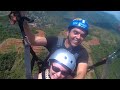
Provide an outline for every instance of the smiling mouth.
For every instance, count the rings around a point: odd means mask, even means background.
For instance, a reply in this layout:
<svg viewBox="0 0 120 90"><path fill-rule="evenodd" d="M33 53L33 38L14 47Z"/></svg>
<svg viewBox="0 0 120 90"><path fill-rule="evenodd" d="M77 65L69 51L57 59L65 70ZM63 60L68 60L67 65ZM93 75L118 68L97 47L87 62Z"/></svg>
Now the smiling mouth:
<svg viewBox="0 0 120 90"><path fill-rule="evenodd" d="M81 42L75 39L73 41L74 43L78 43Z"/></svg>

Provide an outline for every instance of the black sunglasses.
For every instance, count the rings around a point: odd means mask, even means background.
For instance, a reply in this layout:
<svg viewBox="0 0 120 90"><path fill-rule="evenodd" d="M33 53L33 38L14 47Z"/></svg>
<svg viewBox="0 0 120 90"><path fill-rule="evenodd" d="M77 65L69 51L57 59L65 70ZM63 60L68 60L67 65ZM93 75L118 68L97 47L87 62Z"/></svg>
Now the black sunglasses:
<svg viewBox="0 0 120 90"><path fill-rule="evenodd" d="M54 66L53 65L52 63L52 70L56 72L61 72L61 74L65 76L71 74L67 71L61 71L58 67Z"/></svg>

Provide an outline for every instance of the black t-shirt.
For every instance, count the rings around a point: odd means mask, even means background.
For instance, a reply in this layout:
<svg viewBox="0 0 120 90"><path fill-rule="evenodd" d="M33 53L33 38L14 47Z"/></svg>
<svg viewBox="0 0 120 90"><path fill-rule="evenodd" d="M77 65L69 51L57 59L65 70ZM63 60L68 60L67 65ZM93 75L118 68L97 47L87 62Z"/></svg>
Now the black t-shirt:
<svg viewBox="0 0 120 90"><path fill-rule="evenodd" d="M80 44L79 49L80 49L78 58L77 59L77 64L81 62L86 63L88 63L88 57L89 59L88 53L85 48L81 45ZM51 36L46 38L47 40L47 45L45 46L48 50L50 53L51 53L54 47L56 47L58 39L59 38L55 36ZM71 48L66 48L64 44L65 40L65 38L63 41L62 48L64 48L72 52L74 54L77 50L78 52L78 47L76 47L71 50L69 49Z"/></svg>
<svg viewBox="0 0 120 90"><path fill-rule="evenodd" d="M45 47L49 50L47 51L52 52L52 49L56 46L58 39L58 37L52 36L46 38L47 40L47 45Z"/></svg>

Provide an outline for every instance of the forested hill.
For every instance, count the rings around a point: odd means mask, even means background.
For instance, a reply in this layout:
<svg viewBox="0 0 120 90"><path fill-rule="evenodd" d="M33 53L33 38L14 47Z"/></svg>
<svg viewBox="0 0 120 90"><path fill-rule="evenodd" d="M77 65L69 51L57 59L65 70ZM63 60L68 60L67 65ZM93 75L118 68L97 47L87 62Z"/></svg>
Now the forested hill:
<svg viewBox="0 0 120 90"><path fill-rule="evenodd" d="M117 31L118 33L118 26L120 25L119 23L120 21L118 20L112 15L105 12L99 11L29 11L29 16L35 19L38 25L38 26L43 27L43 25L50 24L54 26L55 25L63 27L64 26L65 28L67 23L68 24L72 19L77 17L82 18L88 21L90 24L104 28L108 30Z"/></svg>
<svg viewBox="0 0 120 90"><path fill-rule="evenodd" d="M88 23L96 26L104 28L108 30L116 31L118 32L119 30L118 29L120 25L120 21L117 19L116 18L114 15L101 11L28 11L28 16L34 19L35 19L35 21L38 27L43 28L48 25L51 26L62 27L66 27L67 29L67 26L71 20L77 17L82 18L88 21ZM0 11L0 16L7 15L9 11Z"/></svg>

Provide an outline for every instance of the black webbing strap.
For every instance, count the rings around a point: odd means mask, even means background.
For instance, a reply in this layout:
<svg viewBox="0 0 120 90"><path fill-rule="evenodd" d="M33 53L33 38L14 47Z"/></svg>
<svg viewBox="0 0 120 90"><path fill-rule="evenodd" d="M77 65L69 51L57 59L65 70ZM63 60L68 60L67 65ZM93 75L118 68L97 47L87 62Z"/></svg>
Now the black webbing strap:
<svg viewBox="0 0 120 90"><path fill-rule="evenodd" d="M34 20L30 20L30 19L26 17L22 17L19 11L11 11L9 15L10 21L12 18L12 16L15 16L18 23L19 27L20 28L23 39L24 49L24 60L25 64L26 78L28 79L32 79L32 72L31 74L32 71L31 66L30 53L31 51L32 53L31 54L34 52L31 47L28 39L24 31L23 24L24 20L28 20L26 21L31 22Z"/></svg>
<svg viewBox="0 0 120 90"><path fill-rule="evenodd" d="M28 79L32 79L32 75L31 70L32 72L31 67L30 53L30 44L28 39L26 35L25 34L23 26L24 18L23 19L18 11L20 18L19 16L18 24L21 31L23 37L24 51L24 60L25 64L26 78Z"/></svg>
<svg viewBox="0 0 120 90"><path fill-rule="evenodd" d="M96 67L100 66L101 65L106 64L106 62L113 62L111 61L115 59L115 58L120 56L120 48L118 49L114 52L111 54L107 56L108 57L103 60L96 63L91 66L88 67L88 72Z"/></svg>
<svg viewBox="0 0 120 90"><path fill-rule="evenodd" d="M42 79L46 79L45 76L45 71L43 71L42 74Z"/></svg>

